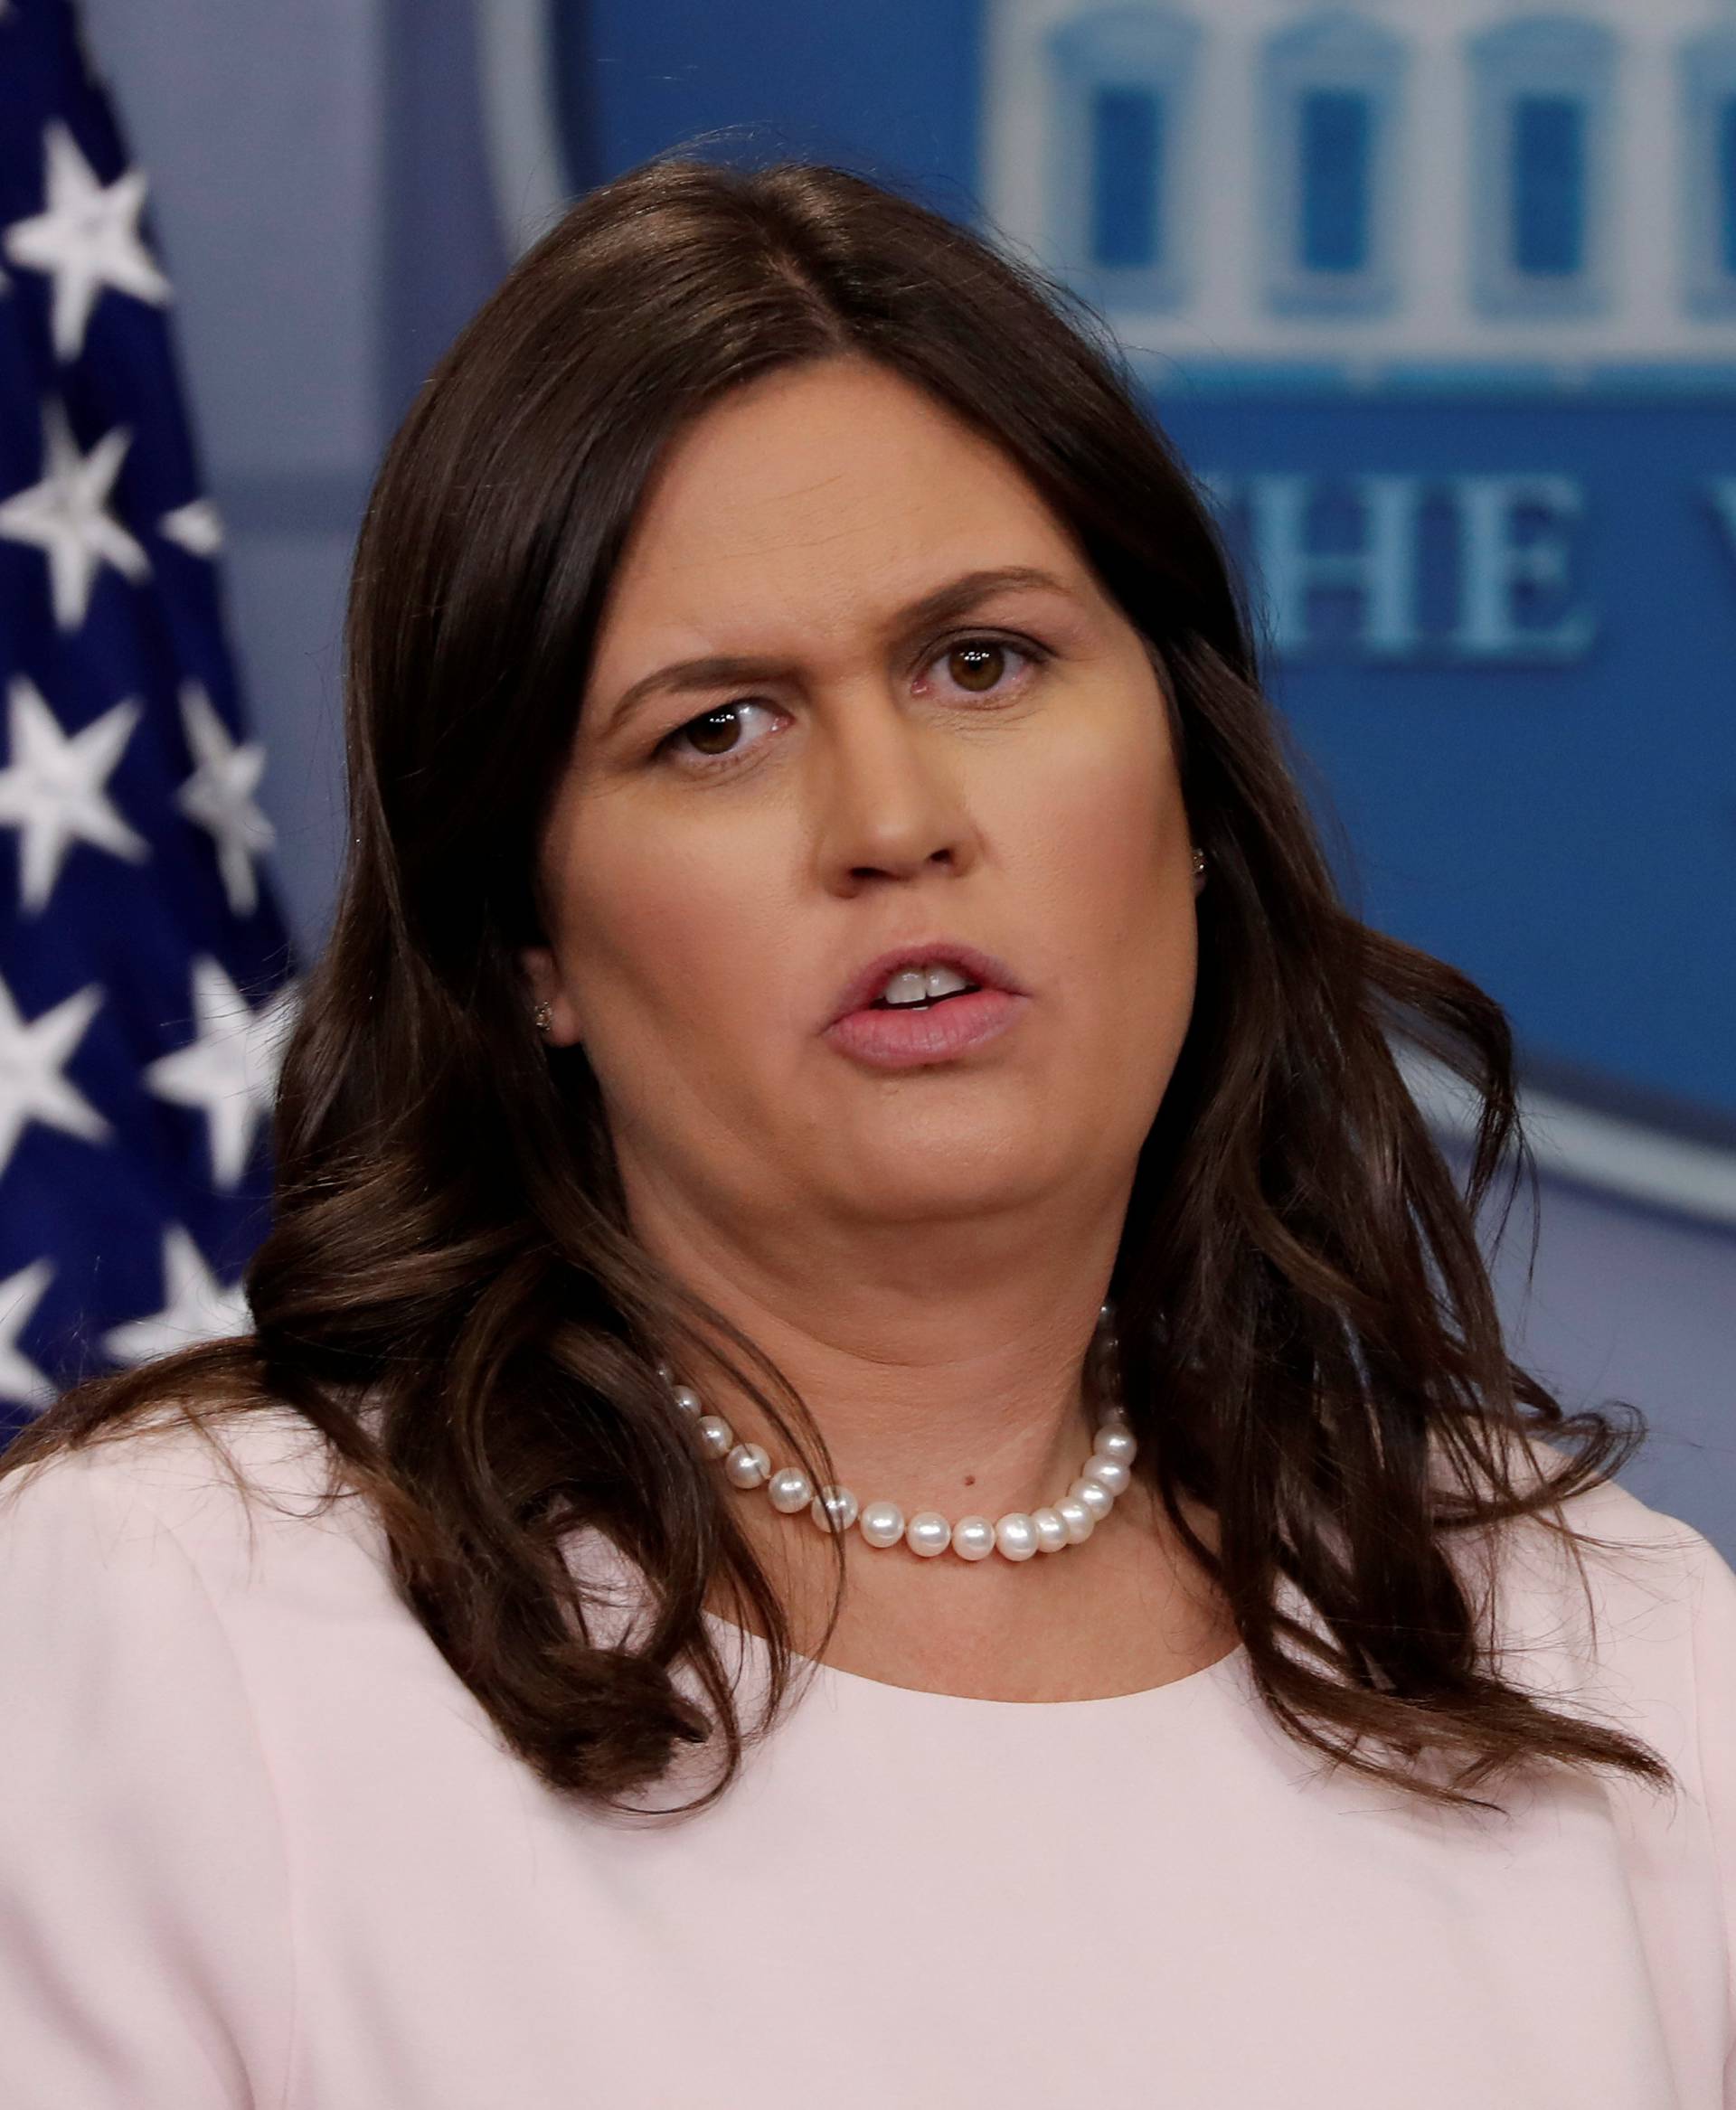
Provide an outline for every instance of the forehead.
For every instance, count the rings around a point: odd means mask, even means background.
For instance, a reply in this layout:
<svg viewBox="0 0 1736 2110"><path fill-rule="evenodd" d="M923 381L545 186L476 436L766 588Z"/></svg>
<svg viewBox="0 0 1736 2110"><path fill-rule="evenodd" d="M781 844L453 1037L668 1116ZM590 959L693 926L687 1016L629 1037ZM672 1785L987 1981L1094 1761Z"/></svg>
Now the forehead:
<svg viewBox="0 0 1736 2110"><path fill-rule="evenodd" d="M851 358L776 373L735 392L710 410L673 444L649 486L613 582L598 645L599 681L636 678L643 656L700 645L723 650L735 639L767 645L766 630L788 624L873 622L882 611L916 598L943 577L989 567L1027 566L1052 572L1087 597L1087 570L1065 527L1001 448L918 388L867 362Z"/></svg>

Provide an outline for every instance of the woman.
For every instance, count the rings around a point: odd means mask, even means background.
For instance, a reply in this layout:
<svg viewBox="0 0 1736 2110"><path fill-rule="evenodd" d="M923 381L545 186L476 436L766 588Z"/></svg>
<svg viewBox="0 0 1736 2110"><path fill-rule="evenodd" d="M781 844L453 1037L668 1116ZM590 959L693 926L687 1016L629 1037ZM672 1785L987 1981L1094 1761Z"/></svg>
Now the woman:
<svg viewBox="0 0 1736 2110"><path fill-rule="evenodd" d="M0 2096L127 2110L1052 2102L1649 2110L1732 2101L1730 1907L1736 1879L1736 1578L1703 1538L1609 1484L1639 1436L1561 1408L1505 1353L1473 1220L1514 1136L1506 1027L1464 977L1362 927L1338 902L1281 759L1229 577L1196 492L1138 411L1114 350L1060 291L910 201L827 167L734 170L671 158L587 196L513 273L437 370L388 453L358 550L349 635L353 849L339 911L282 1073L276 1222L248 1277L257 1332L71 1394L16 1444L1 1495ZM1457 1066L1487 1109L1464 1195L1401 1084L1393 1032Z"/></svg>

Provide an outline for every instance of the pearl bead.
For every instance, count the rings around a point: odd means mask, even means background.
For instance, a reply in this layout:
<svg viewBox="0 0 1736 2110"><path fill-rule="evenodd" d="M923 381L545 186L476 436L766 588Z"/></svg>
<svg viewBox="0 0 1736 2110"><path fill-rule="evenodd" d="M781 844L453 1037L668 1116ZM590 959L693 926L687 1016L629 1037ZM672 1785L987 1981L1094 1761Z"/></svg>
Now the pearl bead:
<svg viewBox="0 0 1736 2110"><path fill-rule="evenodd" d="M791 1514L807 1506L814 1498L815 1489L807 1474L797 1465L781 1467L767 1483L767 1493L774 1508L784 1513Z"/></svg>
<svg viewBox="0 0 1736 2110"><path fill-rule="evenodd" d="M1045 1506L1032 1513L1032 1520L1040 1550L1046 1553L1061 1550L1070 1542L1065 1524L1055 1507Z"/></svg>
<svg viewBox="0 0 1736 2110"><path fill-rule="evenodd" d="M1126 1492L1130 1484L1131 1474L1128 1465L1116 1457L1099 1453L1093 1455L1083 1467L1081 1476L1094 1480L1115 1497Z"/></svg>
<svg viewBox="0 0 1736 2110"><path fill-rule="evenodd" d="M1098 1481L1081 1475L1070 1489L1071 1498L1080 1502L1090 1511L1096 1521L1100 1521L1109 1514L1114 1503L1115 1496Z"/></svg>
<svg viewBox="0 0 1736 2110"><path fill-rule="evenodd" d="M877 1548L888 1548L899 1542L904 1535L906 1519L898 1505L889 1501L870 1502L861 1511L858 1521L859 1535L869 1544Z"/></svg>
<svg viewBox="0 0 1736 2110"><path fill-rule="evenodd" d="M770 1463L769 1454L763 1446L750 1442L735 1445L725 1460L725 1474L736 1486L743 1488L756 1488L768 1477Z"/></svg>
<svg viewBox="0 0 1736 2110"><path fill-rule="evenodd" d="M828 1530L846 1531L855 1522L859 1507L856 1495L846 1486L832 1484L816 1494L810 1505L810 1512L816 1527Z"/></svg>
<svg viewBox="0 0 1736 2110"><path fill-rule="evenodd" d="M1094 1439L1093 1448L1096 1455L1114 1459L1130 1465L1137 1452L1137 1442L1126 1425L1106 1425L1098 1430Z"/></svg>
<svg viewBox="0 0 1736 2110"><path fill-rule="evenodd" d="M1070 1494L1053 1505L1056 1515L1061 1519L1070 1544L1082 1544L1091 1536L1096 1521L1095 1513L1078 1499Z"/></svg>
<svg viewBox="0 0 1736 2110"><path fill-rule="evenodd" d="M952 1550L964 1559L974 1561L986 1558L995 1550L995 1528L989 1519L980 1515L971 1515L958 1521L952 1530Z"/></svg>
<svg viewBox="0 0 1736 2110"><path fill-rule="evenodd" d="M702 1446L710 1457L720 1458L726 1456L735 1444L734 1433L727 1420L718 1415L704 1415L695 1423L695 1433Z"/></svg>
<svg viewBox="0 0 1736 2110"><path fill-rule="evenodd" d="M997 1550L1007 1559L1017 1562L1030 1559L1037 1552L1039 1542L1035 1525L1032 1516L1024 1512L1008 1512L998 1520L995 1527L995 1540Z"/></svg>
<svg viewBox="0 0 1736 2110"><path fill-rule="evenodd" d="M905 1540L912 1552L924 1557L932 1557L947 1552L951 1538L951 1527L944 1517L936 1512L925 1511L911 1517L905 1530Z"/></svg>
<svg viewBox="0 0 1736 2110"><path fill-rule="evenodd" d="M954 1525L937 1511L922 1511L907 1520L899 1505L887 1500L860 1504L853 1490L837 1483L817 1490L804 1469L794 1465L771 1472L769 1454L759 1444L737 1442L728 1420L705 1411L697 1390L680 1381L668 1361L657 1358L654 1367L678 1413L693 1422L696 1443L719 1462L733 1484L745 1490L763 1485L773 1507L787 1515L807 1508L816 1529L845 1531L858 1524L864 1540L880 1549L903 1543L922 1559L952 1550L967 1562L978 1561L996 1551L1015 1563L1084 1542L1112 1509L1117 1497L1129 1487L1137 1445L1119 1404L1112 1404L1100 1416L1090 1455L1066 1496L1033 1512L1010 1512L995 1522L980 1515L967 1516ZM1114 1306L1106 1300L1099 1308L1099 1323L1109 1328Z"/></svg>

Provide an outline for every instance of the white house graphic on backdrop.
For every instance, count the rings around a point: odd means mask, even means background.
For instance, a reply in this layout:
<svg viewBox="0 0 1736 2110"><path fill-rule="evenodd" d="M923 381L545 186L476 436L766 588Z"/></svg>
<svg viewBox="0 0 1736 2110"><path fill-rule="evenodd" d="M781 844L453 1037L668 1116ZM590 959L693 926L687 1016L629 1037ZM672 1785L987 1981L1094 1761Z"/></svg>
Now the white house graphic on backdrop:
<svg viewBox="0 0 1736 2110"><path fill-rule="evenodd" d="M990 0L986 28L985 201L996 225L1087 291L1133 349L1225 374L1319 366L1322 381L1530 376L1557 382L1727 379L1736 369L1736 7L1721 0L1587 0L1552 8L1505 0L1374 0L1323 8L1306 0L1141 0L1106 8L1067 0Z"/></svg>

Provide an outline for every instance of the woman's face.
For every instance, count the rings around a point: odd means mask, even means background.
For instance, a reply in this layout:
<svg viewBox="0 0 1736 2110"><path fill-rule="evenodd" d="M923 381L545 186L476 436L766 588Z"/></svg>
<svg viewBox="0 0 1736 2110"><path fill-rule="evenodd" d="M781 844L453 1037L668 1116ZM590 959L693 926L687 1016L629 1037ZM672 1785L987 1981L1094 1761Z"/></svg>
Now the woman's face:
<svg viewBox="0 0 1736 2110"><path fill-rule="evenodd" d="M658 1210L723 1238L828 1240L879 1229L894 1252L918 1228L1052 1203L1083 1220L1124 1193L1185 1032L1195 980L1195 928L1190 844L1162 691L1139 636L1100 589L1066 530L998 449L918 390L873 364L850 358L778 372L715 405L673 446L648 493L607 601L571 757L541 849L548 944L524 956L533 997L551 1003L553 1042L582 1041L599 1083L635 1219ZM951 1059L893 1069L872 1067L824 1033L849 978L887 949L948 938L999 957L1024 993L998 1035ZM913 606L968 579L1018 570L1046 578L963 589L950 611L913 617ZM674 663L727 656L742 669L690 675L679 689L649 683Z"/></svg>

